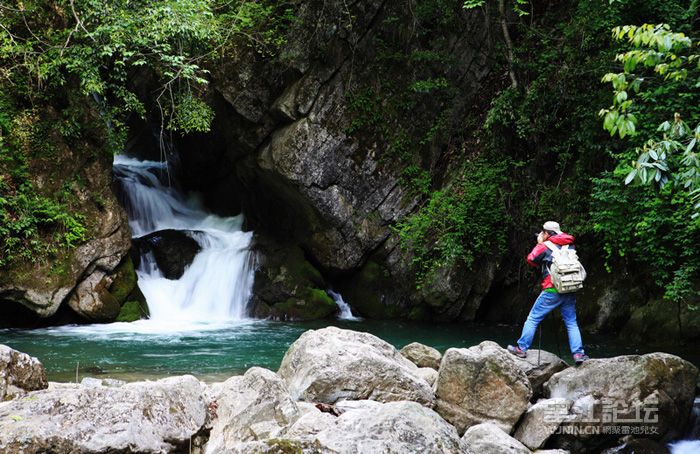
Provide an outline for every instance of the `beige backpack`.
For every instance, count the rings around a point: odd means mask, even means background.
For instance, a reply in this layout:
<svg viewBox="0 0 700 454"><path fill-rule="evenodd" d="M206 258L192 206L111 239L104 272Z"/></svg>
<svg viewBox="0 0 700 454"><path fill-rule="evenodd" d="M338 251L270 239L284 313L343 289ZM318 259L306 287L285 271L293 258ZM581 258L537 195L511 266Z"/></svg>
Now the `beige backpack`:
<svg viewBox="0 0 700 454"><path fill-rule="evenodd" d="M552 263L549 269L552 282L556 290L560 293L573 293L583 288L583 283L586 278L586 272L583 266L579 260L575 249L571 249L567 244L560 248L548 240L543 243L552 251Z"/></svg>

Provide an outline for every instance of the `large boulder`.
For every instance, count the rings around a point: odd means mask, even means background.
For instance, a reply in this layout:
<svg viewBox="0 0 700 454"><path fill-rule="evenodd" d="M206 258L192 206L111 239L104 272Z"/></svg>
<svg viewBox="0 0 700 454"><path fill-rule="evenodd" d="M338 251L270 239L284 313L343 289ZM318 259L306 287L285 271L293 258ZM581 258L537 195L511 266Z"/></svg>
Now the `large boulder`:
<svg viewBox="0 0 700 454"><path fill-rule="evenodd" d="M486 421L492 421L509 434L522 414L527 410L528 402L532 395L532 389L528 378L510 354L494 342L485 341L478 345L467 349L459 348L448 349L442 359L436 384L436 410L441 416L454 425L461 434L469 427Z"/></svg>
<svg viewBox="0 0 700 454"><path fill-rule="evenodd" d="M492 422L486 422L469 427L462 438L462 442L470 448L473 452L481 454L532 454L528 448L505 432L496 424Z"/></svg>
<svg viewBox="0 0 700 454"><path fill-rule="evenodd" d="M34 392L29 396L0 404L0 451L29 453L52 452L89 452L93 453L132 452L156 453L182 449L204 424L207 411L204 386L192 375L168 378L153 382L136 382L117 387L92 386L88 387L78 386L62 387Z"/></svg>
<svg viewBox="0 0 700 454"><path fill-rule="evenodd" d="M387 403L363 402L359 405L347 407L347 411L337 417L314 409L308 411L285 432L276 437L244 442L235 445L228 452L257 454L266 453L273 454L290 453L323 454L331 453L340 454L388 453L403 454L411 454L419 452L434 454L470 454L478 451L472 451L460 440L455 428L442 419L437 413L415 402L401 401Z"/></svg>
<svg viewBox="0 0 700 454"><path fill-rule="evenodd" d="M514 435L515 438L529 448L534 450L543 446L546 441L568 417L568 413L572 403L571 401L563 398L553 398L540 400L529 408L522 419Z"/></svg>
<svg viewBox="0 0 700 454"><path fill-rule="evenodd" d="M698 376L698 369L688 362L676 356L663 353L652 353L645 355L634 355L603 359L593 359L576 368L569 368L552 376L545 386L545 394L553 398L565 398L573 401L570 418L564 425L573 426L571 430L555 437L558 446L575 450L584 445L591 448L611 442L620 436L615 427L625 426L630 430L642 431L645 437L665 441L680 436L686 428L691 412Z"/></svg>
<svg viewBox="0 0 700 454"><path fill-rule="evenodd" d="M567 368L569 366L560 358L555 354L542 350L532 349L527 351L527 358L521 358L514 356L516 363L526 374L529 380L533 390L533 396L540 396L543 384L554 374Z"/></svg>
<svg viewBox="0 0 700 454"><path fill-rule="evenodd" d="M29 391L44 389L48 387L45 369L38 359L4 345L0 345L0 402L7 398Z"/></svg>
<svg viewBox="0 0 700 454"><path fill-rule="evenodd" d="M278 373L286 382L293 397L300 400L334 403L343 399L369 399L384 402L403 400L412 400L428 406L433 404L434 396L430 385L418 374L416 366L405 358L390 344L370 334L330 327L319 330L311 330L306 332L290 346L283 359Z"/></svg>
<svg viewBox="0 0 700 454"><path fill-rule="evenodd" d="M401 348L400 353L409 360L421 368L432 368L436 370L439 368L442 356L438 350L432 347L417 342L413 342Z"/></svg>
<svg viewBox="0 0 700 454"><path fill-rule="evenodd" d="M242 376L232 377L216 388L216 417L213 421L210 437L206 450L209 454L227 451L244 442L255 441L278 437L283 431L300 417L301 413L296 403L291 397L284 382L274 372L254 366Z"/></svg>
<svg viewBox="0 0 700 454"><path fill-rule="evenodd" d="M168 279L177 280L183 275L186 268L190 266L194 259L201 249L200 245L192 236L196 232L188 232L177 230L168 229L166 230L157 231L133 240L133 245L135 252L134 257L139 257L149 253L152 255L164 277Z"/></svg>
<svg viewBox="0 0 700 454"><path fill-rule="evenodd" d="M251 299L249 303L250 310L255 317L288 320L307 320L325 318L337 312L337 305L325 290L329 287L320 273L304 256L303 251L297 246L280 244L263 234L256 234L253 246L257 264Z"/></svg>
<svg viewBox="0 0 700 454"><path fill-rule="evenodd" d="M460 440L455 428L442 419L437 413L414 402L403 401L383 404L363 410L353 410L340 415L334 425L318 433L314 439L324 448L323 452L330 452L346 454L378 453L383 452L387 453L406 454L419 452L453 454L466 453L471 452Z"/></svg>

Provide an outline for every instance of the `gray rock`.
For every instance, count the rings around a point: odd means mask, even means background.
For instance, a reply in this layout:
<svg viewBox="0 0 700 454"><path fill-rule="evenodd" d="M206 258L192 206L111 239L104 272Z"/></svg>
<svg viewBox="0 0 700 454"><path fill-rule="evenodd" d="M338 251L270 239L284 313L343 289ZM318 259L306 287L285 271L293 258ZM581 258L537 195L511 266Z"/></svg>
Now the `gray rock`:
<svg viewBox="0 0 700 454"><path fill-rule="evenodd" d="M543 446L546 441L568 417L569 411L572 401L562 398L554 398L541 400L527 410L515 433L514 437L529 448L534 450Z"/></svg>
<svg viewBox="0 0 700 454"><path fill-rule="evenodd" d="M298 405L303 414L285 431L284 438L291 439L310 439L323 430L324 430L334 425L337 417L327 412L323 412L317 409L314 405L309 403L299 402ZM301 406L308 406L302 411Z"/></svg>
<svg viewBox="0 0 700 454"><path fill-rule="evenodd" d="M121 380L106 378L107 379L102 379L91 377L86 377L81 380L80 385L84 387L97 387L101 386L114 387L119 387L125 385L126 383L125 381Z"/></svg>
<svg viewBox="0 0 700 454"><path fill-rule="evenodd" d="M181 376L168 378L153 382L135 382L117 388L107 387L68 387L33 392L25 397L0 404L0 451L29 453L50 452L83 452L100 453L128 451L153 453L171 451L187 442L204 424L207 410L204 395L204 386L193 376Z"/></svg>
<svg viewBox="0 0 700 454"><path fill-rule="evenodd" d="M229 450L242 443L267 439L277 437L302 416L297 405L290 395L285 384L274 372L254 366L242 376L231 377L217 388L218 397L216 401L216 418L213 419L210 437L206 447L207 453L217 453Z"/></svg>
<svg viewBox="0 0 700 454"><path fill-rule="evenodd" d="M336 403L335 405L338 410L342 412L345 412L353 410L367 410L376 409L383 404L373 400L343 400Z"/></svg>
<svg viewBox="0 0 700 454"><path fill-rule="evenodd" d="M569 368L552 376L544 386L545 392L550 397L565 398L574 401L570 411L571 419L566 423L581 431L568 435L559 435L555 438L557 446L577 448L583 446L593 448L619 437L613 433L605 433L604 426L631 425L621 420L642 419L637 425L646 427L649 433L645 433L645 437L660 440L672 439L682 434L690 416L699 370L688 362L676 356L663 353L652 353L643 356L634 355L603 359L592 359L575 368ZM598 427L601 433L583 430L592 426ZM608 421L616 414L617 421Z"/></svg>
<svg viewBox="0 0 700 454"><path fill-rule="evenodd" d="M487 421L493 421L502 429L509 433L522 414L526 411L532 391L528 378L509 353L493 342L485 341L478 345L467 349L451 348L444 354L435 386L437 402L435 410L462 433L471 426Z"/></svg>
<svg viewBox="0 0 700 454"><path fill-rule="evenodd" d="M467 430L462 438L462 442L467 445L470 449L476 453L483 454L530 454L531 452L528 448L504 431L496 424L492 422L486 422L472 426Z"/></svg>
<svg viewBox="0 0 700 454"><path fill-rule="evenodd" d="M429 367L420 367L417 372L420 377L424 378L432 387L437 380L439 374L437 370Z"/></svg>
<svg viewBox="0 0 700 454"><path fill-rule="evenodd" d="M0 345L0 402L29 391L44 389L48 387L45 369L38 359L4 345Z"/></svg>
<svg viewBox="0 0 700 454"><path fill-rule="evenodd" d="M454 454L471 452L460 440L455 428L442 419L437 413L414 402L401 401L383 404L362 410L351 410L338 417L334 425L318 433L314 439L323 447L323 452L332 452L342 454L387 453L407 454L420 452Z"/></svg>
<svg viewBox="0 0 700 454"><path fill-rule="evenodd" d="M532 349L527 351L527 358L521 358L514 356L514 358L519 367L525 372L530 382L533 389L533 395L540 395L542 391L542 385L554 374L567 368L569 366L560 358L555 354L542 350Z"/></svg>
<svg viewBox="0 0 700 454"><path fill-rule="evenodd" d="M436 370L439 368L442 356L437 349L424 345L417 342L413 342L403 347L400 351L401 354L420 368L432 368Z"/></svg>
<svg viewBox="0 0 700 454"><path fill-rule="evenodd" d="M368 399L383 402L402 400L412 400L428 406L432 406L434 399L433 391L426 381L418 375L418 368L404 357L390 344L370 334L330 327L319 330L309 330L290 346L282 361L278 373L286 382L294 399L334 403L340 400L359 399Z"/></svg>

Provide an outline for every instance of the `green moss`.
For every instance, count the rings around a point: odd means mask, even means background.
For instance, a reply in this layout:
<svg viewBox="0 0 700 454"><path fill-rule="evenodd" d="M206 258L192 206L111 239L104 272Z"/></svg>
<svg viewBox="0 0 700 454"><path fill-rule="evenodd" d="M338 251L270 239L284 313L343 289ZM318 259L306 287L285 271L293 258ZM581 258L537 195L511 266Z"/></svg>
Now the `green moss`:
<svg viewBox="0 0 700 454"><path fill-rule="evenodd" d="M313 288L308 288L303 292L301 297L291 297L281 303L275 304L272 308L272 312L275 317L294 320L309 320L325 318L336 312L337 306L330 296L324 290Z"/></svg>
<svg viewBox="0 0 700 454"><path fill-rule="evenodd" d="M275 450L270 452L274 452L278 454L303 454L303 447L301 443L297 441L293 440L285 439L270 439L265 441L266 445L271 448L275 448Z"/></svg>
<svg viewBox="0 0 700 454"><path fill-rule="evenodd" d="M131 257L127 256L115 271L114 279L109 288L109 292L115 299L120 304L126 300L136 285L136 275Z"/></svg>
<svg viewBox="0 0 700 454"><path fill-rule="evenodd" d="M132 322L146 317L148 313L142 306L142 303L135 301L127 301L121 308L116 320L118 322Z"/></svg>

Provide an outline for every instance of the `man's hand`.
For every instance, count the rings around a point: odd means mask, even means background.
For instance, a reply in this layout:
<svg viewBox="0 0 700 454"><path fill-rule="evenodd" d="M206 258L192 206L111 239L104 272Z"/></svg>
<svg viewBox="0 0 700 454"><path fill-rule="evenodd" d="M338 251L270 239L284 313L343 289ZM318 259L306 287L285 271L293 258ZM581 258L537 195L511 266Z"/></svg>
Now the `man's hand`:
<svg viewBox="0 0 700 454"><path fill-rule="evenodd" d="M537 237L537 240L538 244L542 244L545 240L545 232L540 232Z"/></svg>

